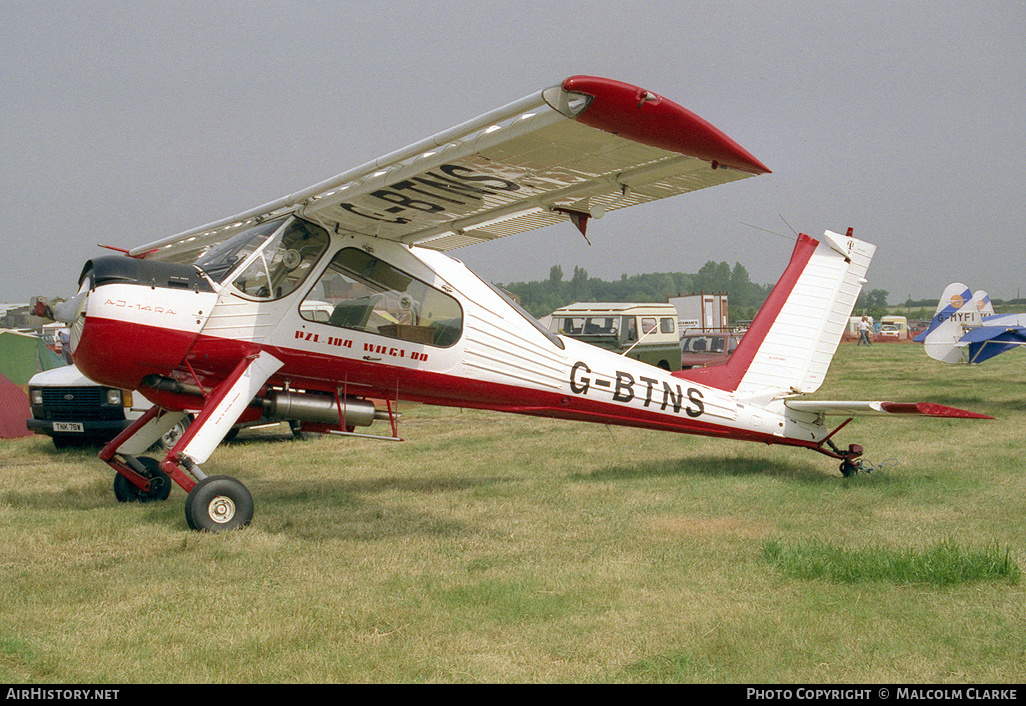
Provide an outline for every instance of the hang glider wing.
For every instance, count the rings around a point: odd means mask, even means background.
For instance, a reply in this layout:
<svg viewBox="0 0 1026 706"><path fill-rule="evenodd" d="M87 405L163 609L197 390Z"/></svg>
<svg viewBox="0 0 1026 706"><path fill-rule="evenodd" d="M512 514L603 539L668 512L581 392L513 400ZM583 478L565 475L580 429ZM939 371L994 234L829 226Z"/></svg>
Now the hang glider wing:
<svg viewBox="0 0 1026 706"><path fill-rule="evenodd" d="M935 403L914 403L879 401L829 401L807 400L785 400L785 406L796 411L827 415L861 416L899 414L941 417L991 419L994 417Z"/></svg>
<svg viewBox="0 0 1026 706"><path fill-rule="evenodd" d="M368 235L443 250L491 240L571 219L583 232L589 220L606 212L768 172L761 162L708 122L671 101L639 87L596 77L574 76L561 83L291 195L240 214L130 250L133 257L192 262L204 249L231 236L236 230L270 218L294 213L336 231Z"/></svg>

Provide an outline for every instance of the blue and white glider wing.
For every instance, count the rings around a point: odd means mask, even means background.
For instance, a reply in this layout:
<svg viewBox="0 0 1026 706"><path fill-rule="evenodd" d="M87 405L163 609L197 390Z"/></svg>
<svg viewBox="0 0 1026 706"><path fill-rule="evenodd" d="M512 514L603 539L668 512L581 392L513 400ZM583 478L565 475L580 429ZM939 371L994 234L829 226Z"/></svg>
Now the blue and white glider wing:
<svg viewBox="0 0 1026 706"><path fill-rule="evenodd" d="M1026 314L1010 314L985 317L983 325L968 330L960 339L957 345L968 347L968 363L980 363L1004 352L1026 344Z"/></svg>

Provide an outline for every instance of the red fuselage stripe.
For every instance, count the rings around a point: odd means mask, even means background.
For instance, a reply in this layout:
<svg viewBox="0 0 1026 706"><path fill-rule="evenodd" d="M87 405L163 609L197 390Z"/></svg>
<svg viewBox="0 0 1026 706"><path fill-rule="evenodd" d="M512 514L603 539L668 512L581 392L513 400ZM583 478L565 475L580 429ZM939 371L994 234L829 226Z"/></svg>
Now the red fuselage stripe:
<svg viewBox="0 0 1026 706"><path fill-rule="evenodd" d="M678 414L663 410L665 405L653 400L651 410L562 393L459 377L452 375L301 351L289 348L261 346L283 362L282 372L268 380L269 384L334 394L344 384L351 395L390 400L398 394L401 401L492 410L529 415L718 437L760 441L764 443L811 446L805 442L732 427L691 417L682 408ZM253 343L200 335L187 355L203 385L210 390L225 382L243 359L254 354ZM131 340L138 344L157 348L168 333L166 329L135 323L89 317L85 327L104 331L108 341ZM198 409L204 402L203 398L185 396L143 388L143 393L167 409ZM126 387L129 378L138 374L122 369L123 378L118 376L116 367L108 367L107 384ZM79 347L76 351L76 363L97 355L106 360L111 352ZM183 363L170 373L182 380L192 380Z"/></svg>

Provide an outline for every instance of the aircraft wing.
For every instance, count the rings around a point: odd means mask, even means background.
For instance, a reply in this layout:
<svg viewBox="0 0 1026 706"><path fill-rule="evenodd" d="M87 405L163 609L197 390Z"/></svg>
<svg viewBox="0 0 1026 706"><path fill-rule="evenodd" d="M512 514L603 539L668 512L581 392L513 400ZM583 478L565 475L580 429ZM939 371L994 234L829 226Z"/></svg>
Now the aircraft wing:
<svg viewBox="0 0 1026 706"><path fill-rule="evenodd" d="M984 325L968 330L959 340L955 347L968 347L968 362L975 363L980 363L1001 353L1019 346L1026 345L1026 327L1018 325L1011 326L1005 325Z"/></svg>
<svg viewBox="0 0 1026 706"><path fill-rule="evenodd" d="M358 233L443 250L486 241L571 219L583 231L588 220L610 211L764 173L770 170L716 127L674 102L636 86L597 77L573 76L563 82L320 183L249 211L132 249L129 256L191 262L204 249L231 236L235 230L271 218L294 213L336 231Z"/></svg>
<svg viewBox="0 0 1026 706"><path fill-rule="evenodd" d="M879 401L839 401L793 400L785 400L785 407L799 411L817 414L855 416L873 415L906 414L926 416L987 419L994 418L989 416L940 404L922 402L914 403Z"/></svg>

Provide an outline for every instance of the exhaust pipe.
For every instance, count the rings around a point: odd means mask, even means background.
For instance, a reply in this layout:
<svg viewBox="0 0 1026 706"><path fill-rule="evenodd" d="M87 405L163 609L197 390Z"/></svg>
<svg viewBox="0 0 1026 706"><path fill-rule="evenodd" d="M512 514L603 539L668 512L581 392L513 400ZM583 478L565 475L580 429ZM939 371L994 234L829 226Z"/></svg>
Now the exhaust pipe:
<svg viewBox="0 0 1026 706"><path fill-rule="evenodd" d="M252 404L263 408L267 416L282 419L334 425L344 422L344 426L369 426L376 420L389 420L389 413L384 410L378 410L373 403L358 398L346 398L337 403L335 397L327 394L303 393L286 390L270 390L267 397L256 397ZM143 379L143 384L154 389L179 394L203 396L203 390L197 385L154 374Z"/></svg>
<svg viewBox="0 0 1026 706"><path fill-rule="evenodd" d="M337 402L335 397L323 394L303 393L281 390L272 390L265 399L258 398L272 416L284 419L292 419L314 423L337 424L344 422L344 426L369 426L376 420L387 420L389 416L387 411L377 409L372 402L354 398L347 398Z"/></svg>

